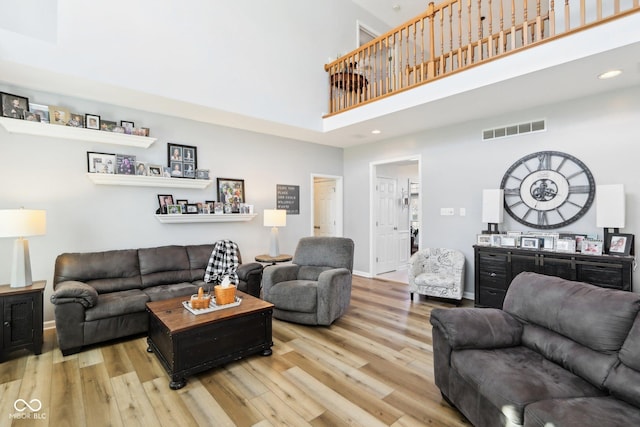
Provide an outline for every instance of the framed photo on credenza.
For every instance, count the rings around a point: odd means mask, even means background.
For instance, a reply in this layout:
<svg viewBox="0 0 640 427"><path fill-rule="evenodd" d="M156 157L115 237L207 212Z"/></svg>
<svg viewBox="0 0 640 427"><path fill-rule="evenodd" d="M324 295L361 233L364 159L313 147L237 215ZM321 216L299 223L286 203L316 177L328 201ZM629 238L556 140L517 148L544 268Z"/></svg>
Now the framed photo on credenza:
<svg viewBox="0 0 640 427"><path fill-rule="evenodd" d="M616 234L612 234L609 236L608 247L608 253L612 255L622 255L629 256L632 252L634 236L633 234L622 234L618 233Z"/></svg>

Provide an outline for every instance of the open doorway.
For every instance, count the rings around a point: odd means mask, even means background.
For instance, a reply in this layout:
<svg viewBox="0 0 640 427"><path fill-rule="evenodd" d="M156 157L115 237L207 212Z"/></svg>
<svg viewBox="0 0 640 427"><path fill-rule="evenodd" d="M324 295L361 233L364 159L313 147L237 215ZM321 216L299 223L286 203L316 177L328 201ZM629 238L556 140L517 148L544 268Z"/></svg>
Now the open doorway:
<svg viewBox="0 0 640 427"><path fill-rule="evenodd" d="M408 157L370 163L370 195L371 205L370 210L371 218L370 243L371 241L370 263L372 275L406 283L409 258L419 248L422 237L420 233L421 205L421 161L420 156L408 156Z"/></svg>
<svg viewBox="0 0 640 427"><path fill-rule="evenodd" d="M329 175L311 174L311 224L312 228L310 234L312 236L326 236L343 237L343 182L342 177Z"/></svg>

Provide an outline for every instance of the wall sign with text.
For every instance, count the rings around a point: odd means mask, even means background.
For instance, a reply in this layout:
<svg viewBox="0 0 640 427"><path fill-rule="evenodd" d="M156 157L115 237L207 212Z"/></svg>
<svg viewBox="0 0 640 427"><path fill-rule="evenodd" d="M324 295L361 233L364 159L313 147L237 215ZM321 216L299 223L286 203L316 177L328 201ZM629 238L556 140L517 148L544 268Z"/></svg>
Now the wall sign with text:
<svg viewBox="0 0 640 427"><path fill-rule="evenodd" d="M300 187L296 185L287 185L277 184L276 188L277 192L277 209L283 209L287 211L287 214L299 214L299 191Z"/></svg>

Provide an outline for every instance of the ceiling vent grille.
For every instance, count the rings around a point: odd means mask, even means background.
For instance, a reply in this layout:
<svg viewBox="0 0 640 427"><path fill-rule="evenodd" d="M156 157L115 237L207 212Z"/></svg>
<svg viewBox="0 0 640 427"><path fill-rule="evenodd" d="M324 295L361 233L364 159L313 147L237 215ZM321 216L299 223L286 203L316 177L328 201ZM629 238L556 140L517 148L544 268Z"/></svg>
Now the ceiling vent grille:
<svg viewBox="0 0 640 427"><path fill-rule="evenodd" d="M546 131L546 124L545 120L537 120L529 122L498 127L498 128L483 130L482 133L482 139L483 141L496 139L537 132Z"/></svg>

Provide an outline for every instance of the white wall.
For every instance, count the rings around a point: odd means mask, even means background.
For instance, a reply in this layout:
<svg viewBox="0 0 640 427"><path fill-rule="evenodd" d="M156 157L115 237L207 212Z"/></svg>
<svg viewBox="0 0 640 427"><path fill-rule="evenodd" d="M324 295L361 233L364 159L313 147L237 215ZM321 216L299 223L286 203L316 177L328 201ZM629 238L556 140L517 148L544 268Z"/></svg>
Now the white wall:
<svg viewBox="0 0 640 427"><path fill-rule="evenodd" d="M2 153L0 173L0 209L24 207L47 210L47 235L29 238L34 279L49 280L45 295L47 302L51 293L55 257L62 252L79 252L176 244L209 243L221 238L229 238L238 242L245 261L252 261L254 256L268 251L270 230L262 225L262 209L276 207L276 184L300 185L300 215L288 215L286 228L280 229L280 246L283 253L293 253L298 239L310 234L310 177L312 173L340 176L342 172L342 149L335 148L254 133L75 99L49 93L40 93L0 84L0 90L29 97L32 102L70 107L75 112L98 114L104 119L134 121L137 127L149 127L158 141L147 149L11 134L0 127L0 149ZM247 203L254 204L259 216L250 222L190 224L160 224L153 216L157 207L157 194L169 194L192 201L216 200L214 185L202 190L110 186L94 185L86 176L88 151L132 154L145 161L167 165L167 142L194 145L198 150L198 167L210 169L210 176L244 179ZM0 283L9 283L13 243L11 239L0 239ZM52 320L52 306L48 301L45 305L45 320Z"/></svg>
<svg viewBox="0 0 640 427"><path fill-rule="evenodd" d="M640 115L640 86L625 90L548 106L533 108L503 116L469 122L459 126L442 128L382 142L345 149L344 163L345 177L345 219L345 234L356 241L355 270L370 272L368 251L361 249L369 246L369 164L374 162L417 154L422 154L422 190L423 214L421 228L423 246L445 246L457 248L464 252L467 260L466 292L473 292L473 246L477 235L486 225L481 222L482 188L499 188L502 177L509 166L522 157L533 152L545 150L563 151L580 159L591 169L597 184L624 184L627 195L627 224L623 232L636 234L640 225L638 216L640 187L637 162L640 154L637 129L637 119ZM481 130L540 118L546 118L548 131L485 142L481 142ZM567 227L565 231L603 234L595 225L594 205L583 218ZM506 214L505 223L501 225L501 230L525 230L522 226ZM456 209L456 216L439 216L441 207L452 207ZM634 279L634 291L640 291L640 278L636 272ZM459 208L466 208L466 217L458 216Z"/></svg>
<svg viewBox="0 0 640 427"><path fill-rule="evenodd" d="M385 32L387 28L351 1L325 0L321 2L290 0L248 1L228 1L192 0L188 2L169 0L113 0L100 2L80 0L58 0L53 12L50 6L34 8L29 2L0 1L0 15L7 16L0 20L0 66L16 63L57 74L70 76L68 82L79 81L128 89L211 108L314 130L322 130L322 112L328 109L327 75L322 66L356 47L356 23L358 19ZM72 85L65 88L67 94L84 97L90 93ZM32 80L29 87L44 90L36 81Z"/></svg>

